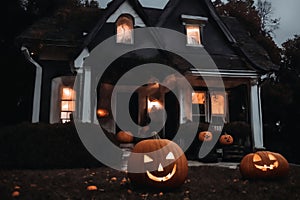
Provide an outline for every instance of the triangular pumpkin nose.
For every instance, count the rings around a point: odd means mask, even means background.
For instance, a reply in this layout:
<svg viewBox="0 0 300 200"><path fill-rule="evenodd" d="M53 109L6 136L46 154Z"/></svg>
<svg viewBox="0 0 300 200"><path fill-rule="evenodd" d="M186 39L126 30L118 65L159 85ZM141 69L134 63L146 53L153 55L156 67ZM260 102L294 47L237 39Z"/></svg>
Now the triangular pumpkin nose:
<svg viewBox="0 0 300 200"><path fill-rule="evenodd" d="M165 171L164 170L161 163L160 162L158 169L159 172Z"/></svg>

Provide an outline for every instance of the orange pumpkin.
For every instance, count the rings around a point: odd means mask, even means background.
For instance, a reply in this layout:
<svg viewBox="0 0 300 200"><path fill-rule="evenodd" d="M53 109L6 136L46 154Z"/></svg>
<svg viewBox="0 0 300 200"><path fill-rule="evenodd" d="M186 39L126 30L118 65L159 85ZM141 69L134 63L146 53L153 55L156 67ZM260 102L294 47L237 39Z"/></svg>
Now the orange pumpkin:
<svg viewBox="0 0 300 200"><path fill-rule="evenodd" d="M137 143L133 149L128 160L128 176L132 184L136 186L148 187L161 189L165 189L176 188L182 185L187 177L188 171L188 165L186 157L184 153L180 147L175 143L169 140L165 139L148 139Z"/></svg>
<svg viewBox="0 0 300 200"><path fill-rule="evenodd" d="M203 131L199 133L198 137L200 141L211 141L213 137L213 134L209 131Z"/></svg>
<svg viewBox="0 0 300 200"><path fill-rule="evenodd" d="M129 143L133 142L133 136L131 132L129 131L119 131L116 136L117 140L122 143Z"/></svg>
<svg viewBox="0 0 300 200"><path fill-rule="evenodd" d="M258 178L263 179L282 178L287 176L289 171L289 164L288 162L281 154L268 151L259 151L257 152L248 154L244 156L240 163L240 171L243 177L246 178L250 179L254 179Z"/></svg>
<svg viewBox="0 0 300 200"><path fill-rule="evenodd" d="M225 145L229 145L233 143L233 141L234 141L232 136L226 133L224 135L220 136L219 141L221 144Z"/></svg>

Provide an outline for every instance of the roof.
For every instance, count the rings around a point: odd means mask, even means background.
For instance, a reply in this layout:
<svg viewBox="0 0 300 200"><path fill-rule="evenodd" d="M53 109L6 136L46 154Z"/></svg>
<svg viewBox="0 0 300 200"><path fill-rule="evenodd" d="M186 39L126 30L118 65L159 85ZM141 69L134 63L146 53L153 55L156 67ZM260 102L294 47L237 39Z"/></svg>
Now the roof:
<svg viewBox="0 0 300 200"><path fill-rule="evenodd" d="M221 16L222 20L232 34L233 36L236 40L235 46L236 46L240 49L241 53L245 55L249 62L257 68L261 68L267 70L267 69L274 70L278 70L279 66L274 64L271 60L266 50L255 41L250 35L250 34L236 18L227 16Z"/></svg>
<svg viewBox="0 0 300 200"><path fill-rule="evenodd" d="M211 55L218 67L229 70L251 70L260 72L264 72L272 70L277 70L279 67L272 63L266 51L256 42L251 37L241 24L234 17L219 17L210 0L187 0L183 1L179 0L170 0L164 10L142 7L138 0L127 0L148 27L153 26L171 28L184 33L181 23L175 23L173 19L179 20L182 14L192 14L209 18L209 23L206 28L206 40L208 44L205 48ZM47 48L52 50L47 52L55 52L55 48L60 49L59 52L68 54L63 58L75 59L86 46L91 49L101 42L105 37L109 37L110 31L102 31L106 26L106 22L110 15L114 13L125 0L114 0L108 4L107 9L89 8L61 8L52 16L41 19L35 23L21 34L17 39L20 44L29 46L36 51ZM189 13L191 9L190 5L193 5L194 10ZM219 30L220 33L214 33L213 30ZM194 3L199 1L199 6Z"/></svg>

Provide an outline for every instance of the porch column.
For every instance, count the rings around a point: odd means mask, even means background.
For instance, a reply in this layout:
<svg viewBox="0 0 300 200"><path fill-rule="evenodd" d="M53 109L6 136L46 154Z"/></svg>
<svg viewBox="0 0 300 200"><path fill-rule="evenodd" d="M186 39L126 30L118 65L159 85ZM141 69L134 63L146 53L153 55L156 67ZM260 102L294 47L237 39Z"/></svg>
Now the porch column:
<svg viewBox="0 0 300 200"><path fill-rule="evenodd" d="M77 113L78 117L82 122L86 123L90 123L92 118L91 113L91 68L88 66L83 66L84 60L86 58L89 56L89 50L85 48L80 54L74 61L74 67L78 74L80 78L78 91L75 92L79 93L76 98L81 98L76 100L78 109Z"/></svg>
<svg viewBox="0 0 300 200"><path fill-rule="evenodd" d="M261 89L257 80L255 80L251 82L250 91L250 105L251 121L252 133L253 145L254 149L262 149L264 148L263 143L263 124L262 120L261 101Z"/></svg>
<svg viewBox="0 0 300 200"><path fill-rule="evenodd" d="M82 105L82 122L86 123L90 123L91 121L92 116L91 115L91 71L90 67L85 66L84 68L83 81Z"/></svg>

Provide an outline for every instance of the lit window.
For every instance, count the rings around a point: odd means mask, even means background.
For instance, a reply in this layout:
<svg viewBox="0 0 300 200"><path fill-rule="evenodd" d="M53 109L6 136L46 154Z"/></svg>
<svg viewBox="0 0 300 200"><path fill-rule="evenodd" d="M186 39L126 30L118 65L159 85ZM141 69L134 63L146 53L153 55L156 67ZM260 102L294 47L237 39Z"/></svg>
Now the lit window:
<svg viewBox="0 0 300 200"><path fill-rule="evenodd" d="M224 115L225 113L225 99L223 95L219 94L213 94L211 98L211 105L212 111L212 115Z"/></svg>
<svg viewBox="0 0 300 200"><path fill-rule="evenodd" d="M73 111L75 111L75 99L76 95L75 91L71 88L65 87L63 87L61 93L61 107L60 118L63 124L64 123L71 121L71 116Z"/></svg>
<svg viewBox="0 0 300 200"><path fill-rule="evenodd" d="M131 17L126 15L120 16L117 22L117 29L116 42L118 43L133 44L133 21Z"/></svg>
<svg viewBox="0 0 300 200"><path fill-rule="evenodd" d="M211 122L214 123L223 123L228 121L228 117L227 101L227 97L226 93L222 92L214 92L212 93L211 94L210 102L211 104Z"/></svg>
<svg viewBox="0 0 300 200"><path fill-rule="evenodd" d="M198 25L186 25L187 41L187 43L188 45L199 46L201 45L200 28L200 26Z"/></svg>
<svg viewBox="0 0 300 200"><path fill-rule="evenodd" d="M202 36L203 28L207 22L209 18L201 16L197 16L182 14L181 17L183 24L184 25L186 29L187 39L187 45L192 46L197 46L202 47L203 42L202 39L203 39Z"/></svg>
<svg viewBox="0 0 300 200"><path fill-rule="evenodd" d="M199 122L205 122L206 120L206 93L204 92L193 92L192 95L192 113L193 121Z"/></svg>

